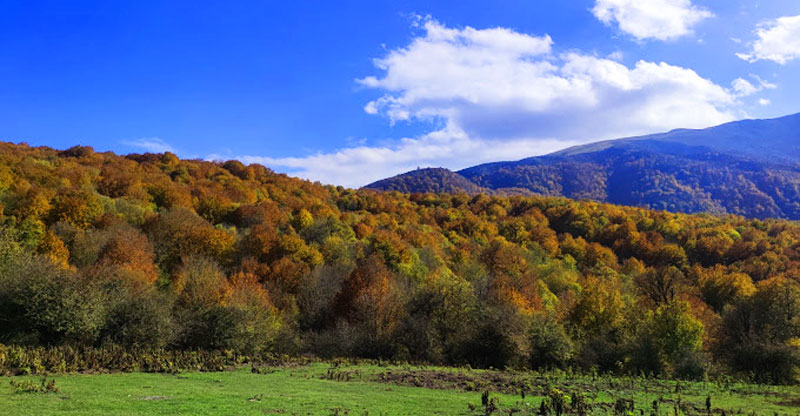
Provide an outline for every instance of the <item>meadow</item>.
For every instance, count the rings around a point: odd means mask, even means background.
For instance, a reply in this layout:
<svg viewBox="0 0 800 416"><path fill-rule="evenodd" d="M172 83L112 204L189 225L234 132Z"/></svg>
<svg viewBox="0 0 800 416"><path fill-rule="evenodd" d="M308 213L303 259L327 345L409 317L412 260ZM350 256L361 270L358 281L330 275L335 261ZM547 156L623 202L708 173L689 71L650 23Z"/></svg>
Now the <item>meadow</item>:
<svg viewBox="0 0 800 416"><path fill-rule="evenodd" d="M795 387L751 384L731 381L688 382L639 377L620 377L559 371L545 372L477 370L466 368L454 368L343 362L336 361L263 366L247 365L230 371L212 372L73 374L47 376L27 376L4 377L0 386L0 413L11 415L140 415L190 414L195 415L467 415L679 415L794 415L800 413L800 389Z"/></svg>

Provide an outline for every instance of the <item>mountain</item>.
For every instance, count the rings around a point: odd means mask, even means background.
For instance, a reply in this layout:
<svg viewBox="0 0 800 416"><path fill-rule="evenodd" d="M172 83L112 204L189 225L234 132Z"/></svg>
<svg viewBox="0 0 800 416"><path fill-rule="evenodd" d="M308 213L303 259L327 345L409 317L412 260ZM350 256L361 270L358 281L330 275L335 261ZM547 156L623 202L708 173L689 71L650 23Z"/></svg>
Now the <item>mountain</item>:
<svg viewBox="0 0 800 416"><path fill-rule="evenodd" d="M737 121L706 129L678 129L666 133L598 142L570 148L547 155L510 162L487 163L448 174L438 169L435 177L429 175L427 170L418 170L370 184L366 188L412 192L438 192L439 188L432 185L439 177L448 177L448 189L468 193L477 193L476 188L484 188L499 194L523 193L584 199L679 212L709 212L717 214L734 214L757 218L774 218L800 219L800 114L775 119Z"/></svg>

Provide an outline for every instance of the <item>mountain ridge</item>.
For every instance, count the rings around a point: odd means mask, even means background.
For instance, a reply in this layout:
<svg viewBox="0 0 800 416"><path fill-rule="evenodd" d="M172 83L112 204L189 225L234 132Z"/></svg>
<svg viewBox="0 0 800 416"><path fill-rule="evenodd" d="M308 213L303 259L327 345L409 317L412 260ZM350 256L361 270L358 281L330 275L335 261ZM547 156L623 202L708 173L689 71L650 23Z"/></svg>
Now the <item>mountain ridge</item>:
<svg viewBox="0 0 800 416"><path fill-rule="evenodd" d="M514 193L567 197L687 213L706 212L717 214L734 214L758 218L800 219L800 113L773 119L740 120L705 129L677 129L663 133L596 142L572 147L549 154L517 160L485 163L447 174L451 179L446 187L450 192L507 194ZM406 173L367 185L371 189L411 192L437 192L436 178L427 176L425 169ZM440 170L438 177L445 177Z"/></svg>

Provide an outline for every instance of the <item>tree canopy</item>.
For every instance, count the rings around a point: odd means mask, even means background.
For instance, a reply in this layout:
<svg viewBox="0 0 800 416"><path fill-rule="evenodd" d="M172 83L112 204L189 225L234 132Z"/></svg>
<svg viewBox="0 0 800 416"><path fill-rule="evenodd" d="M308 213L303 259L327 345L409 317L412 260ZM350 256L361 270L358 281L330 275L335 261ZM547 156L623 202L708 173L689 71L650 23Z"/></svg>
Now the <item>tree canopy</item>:
<svg viewBox="0 0 800 416"><path fill-rule="evenodd" d="M233 350L245 353L266 351L401 359L489 367L576 367L613 372L644 372L680 377L700 377L715 371L775 382L794 382L800 364L800 225L788 221L747 219L735 216L687 215L551 197L381 192L328 186L292 178L255 164L182 160L169 153L119 156L78 146L61 152L50 148L0 143L0 343L32 346L117 344L129 347Z"/></svg>

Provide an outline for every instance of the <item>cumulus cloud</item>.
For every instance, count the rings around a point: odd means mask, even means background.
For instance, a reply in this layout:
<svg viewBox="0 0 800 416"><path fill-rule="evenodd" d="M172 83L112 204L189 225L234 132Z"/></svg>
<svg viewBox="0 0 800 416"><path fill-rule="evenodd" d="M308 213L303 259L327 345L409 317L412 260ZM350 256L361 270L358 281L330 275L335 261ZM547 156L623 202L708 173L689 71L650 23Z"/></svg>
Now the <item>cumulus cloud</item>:
<svg viewBox="0 0 800 416"><path fill-rule="evenodd" d="M176 152L172 146L163 140L157 137L152 137L150 138L142 138L131 140L126 140L122 142L122 144L144 150L144 151L153 153Z"/></svg>
<svg viewBox="0 0 800 416"><path fill-rule="evenodd" d="M755 62L761 60L769 60L777 63L783 65L792 60L800 58L800 15L794 16L783 17L763 23L757 28L755 34L759 38L749 45L750 51L746 53L738 53L737 56L750 62Z"/></svg>
<svg viewBox="0 0 800 416"><path fill-rule="evenodd" d="M693 27L702 20L714 16L711 12L692 4L691 0L596 0L595 6L590 10L598 19L607 25L617 24L620 30L631 35L639 40L654 39L663 41L676 39L693 33Z"/></svg>
<svg viewBox="0 0 800 416"><path fill-rule="evenodd" d="M425 34L413 40L410 46L391 51L386 56L375 61L376 67L384 72L383 76L373 76L358 80L362 85L386 91L383 96L367 104L366 112L385 114L391 121L445 119L462 129L471 138L549 138L587 141L601 135L609 137L668 129L676 126L701 127L734 119L735 93L702 77L692 70L663 63L640 61L631 68L612 60L573 52L554 55L549 47L519 48L510 53L510 48L488 48L473 41L474 34L482 32L471 28L460 30L448 29L430 19L424 24ZM550 37L537 37L515 33L529 38L529 45L551 45ZM440 36L442 32L450 33L447 37Z"/></svg>
<svg viewBox="0 0 800 416"><path fill-rule="evenodd" d="M559 53L553 50L553 40L548 36L533 36L501 28L480 30L471 28L452 29L428 18L420 23L420 33L407 46L388 51L385 56L374 61L379 74L356 80L362 86L380 91L381 95L364 106L367 113L385 116L392 123L431 122L442 127L419 137L402 139L388 146L355 145L333 152L293 158L244 157L246 161L263 163L297 175L328 183L358 186L421 166L465 167L488 161L513 160L546 153L572 145L591 141L664 131L679 127L701 128L743 117L739 98L765 88L760 81L735 80L730 88L720 86L689 69L660 62L640 61L630 67L610 59L574 52Z"/></svg>

